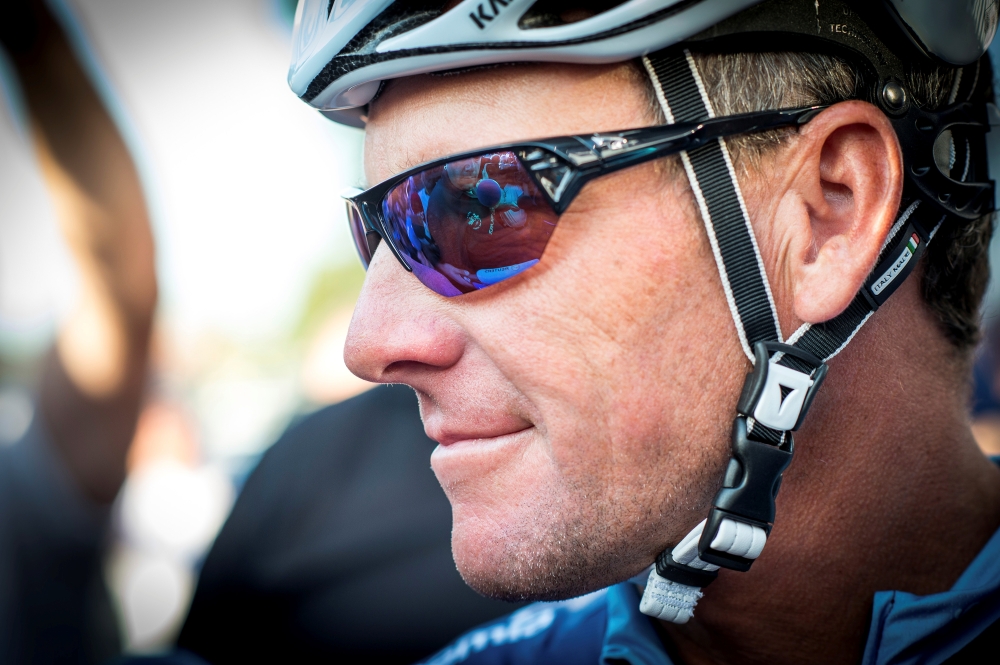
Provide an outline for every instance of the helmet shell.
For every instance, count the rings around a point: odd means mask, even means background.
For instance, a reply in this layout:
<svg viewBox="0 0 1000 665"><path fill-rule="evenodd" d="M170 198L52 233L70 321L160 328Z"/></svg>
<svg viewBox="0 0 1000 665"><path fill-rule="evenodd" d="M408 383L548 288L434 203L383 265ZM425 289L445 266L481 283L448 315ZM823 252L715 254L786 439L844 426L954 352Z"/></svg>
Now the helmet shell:
<svg viewBox="0 0 1000 665"><path fill-rule="evenodd" d="M793 14L814 12L818 37L826 27L819 17L829 3L812 0L625 0L591 17L567 24L544 20L535 7L539 0L464 0L443 13L441 0L407 2L388 0L301 0L296 12L292 61L288 78L291 89L305 101L338 122L363 127L364 107L374 98L383 80L425 73L511 62L538 61L596 64L628 60L680 43L721 23L757 5L786 4ZM998 0L847 0L867 17L880 13L879 31L896 32L885 43L910 42L915 55L936 64L968 65L982 56L996 32Z"/></svg>

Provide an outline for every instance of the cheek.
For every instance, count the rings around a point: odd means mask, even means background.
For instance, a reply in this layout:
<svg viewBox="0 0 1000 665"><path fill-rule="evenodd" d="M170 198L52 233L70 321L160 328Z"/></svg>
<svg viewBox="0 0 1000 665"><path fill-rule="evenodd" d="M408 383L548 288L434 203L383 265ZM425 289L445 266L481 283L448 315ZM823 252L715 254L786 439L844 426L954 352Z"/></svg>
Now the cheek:
<svg viewBox="0 0 1000 665"><path fill-rule="evenodd" d="M482 348L501 372L531 404L538 437L533 441L535 466L510 469L508 479L523 492L533 483L545 483L538 493L580 488L609 498L621 492L624 486L647 485L649 468L673 476L664 466L684 466L700 457L699 450L689 450L688 440L713 441L732 404L705 398L718 391L716 384L741 384L744 364L700 220L682 196L650 196L659 173L647 179L612 183L583 197L563 216L540 264L477 309L468 323Z"/></svg>
<svg viewBox="0 0 1000 665"><path fill-rule="evenodd" d="M448 468L446 456L437 452L432 461L454 507L453 552L461 573L479 590L491 588L484 580L506 578L514 587L534 590L557 575L572 556L578 570L589 570L588 584L617 582L640 571L667 544L677 541L703 517L728 457L733 408L746 366L699 218L682 199L651 196L652 184L638 192L589 198L589 205L575 206L561 221L538 267L468 300L460 313L462 325L495 372L523 398L524 418L535 426L519 445L474 466ZM562 596L582 593L594 587L565 581ZM517 587L517 577L550 572Z"/></svg>

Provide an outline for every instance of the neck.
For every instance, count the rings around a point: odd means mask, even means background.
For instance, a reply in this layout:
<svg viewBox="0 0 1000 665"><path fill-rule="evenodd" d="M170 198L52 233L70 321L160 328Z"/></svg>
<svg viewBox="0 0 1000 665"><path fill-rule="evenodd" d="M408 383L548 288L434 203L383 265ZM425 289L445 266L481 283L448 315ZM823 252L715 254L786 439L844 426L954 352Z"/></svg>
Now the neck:
<svg viewBox="0 0 1000 665"><path fill-rule="evenodd" d="M967 422L965 374L955 368L954 353L937 331L915 288L903 289L831 364L829 376L803 429L796 436L795 458L786 472L777 504L777 520L764 552L749 573L722 571L698 606L690 624L663 626L684 663L859 663L867 637L874 593L881 590L898 590L924 595L948 590L1000 525L1000 471L977 449ZM924 318L914 326L914 310Z"/></svg>

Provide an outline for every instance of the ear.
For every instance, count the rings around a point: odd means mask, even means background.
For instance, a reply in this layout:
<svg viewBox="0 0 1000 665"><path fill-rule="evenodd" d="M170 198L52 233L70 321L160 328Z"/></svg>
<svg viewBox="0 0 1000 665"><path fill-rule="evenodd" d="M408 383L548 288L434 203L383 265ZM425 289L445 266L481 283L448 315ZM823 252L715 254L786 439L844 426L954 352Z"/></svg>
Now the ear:
<svg viewBox="0 0 1000 665"><path fill-rule="evenodd" d="M838 103L824 111L803 128L785 166L791 169L790 178L776 209L775 229L784 240L781 271L785 285L789 287L794 317L802 322L815 323L829 320L845 310L862 286L874 264L898 212L903 184L902 157L897 137L887 117L873 105L858 101Z"/></svg>

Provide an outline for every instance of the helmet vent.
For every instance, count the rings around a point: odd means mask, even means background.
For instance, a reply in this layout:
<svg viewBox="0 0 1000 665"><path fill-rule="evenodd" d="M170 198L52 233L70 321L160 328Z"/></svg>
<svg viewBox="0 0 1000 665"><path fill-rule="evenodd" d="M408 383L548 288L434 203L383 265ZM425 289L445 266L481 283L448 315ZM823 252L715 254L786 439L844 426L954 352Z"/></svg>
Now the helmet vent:
<svg viewBox="0 0 1000 665"><path fill-rule="evenodd" d="M360 32L345 45L338 55L357 55L372 54L380 43L392 37L412 30L436 18L441 15L441 1L426 1L395 2L373 20Z"/></svg>

